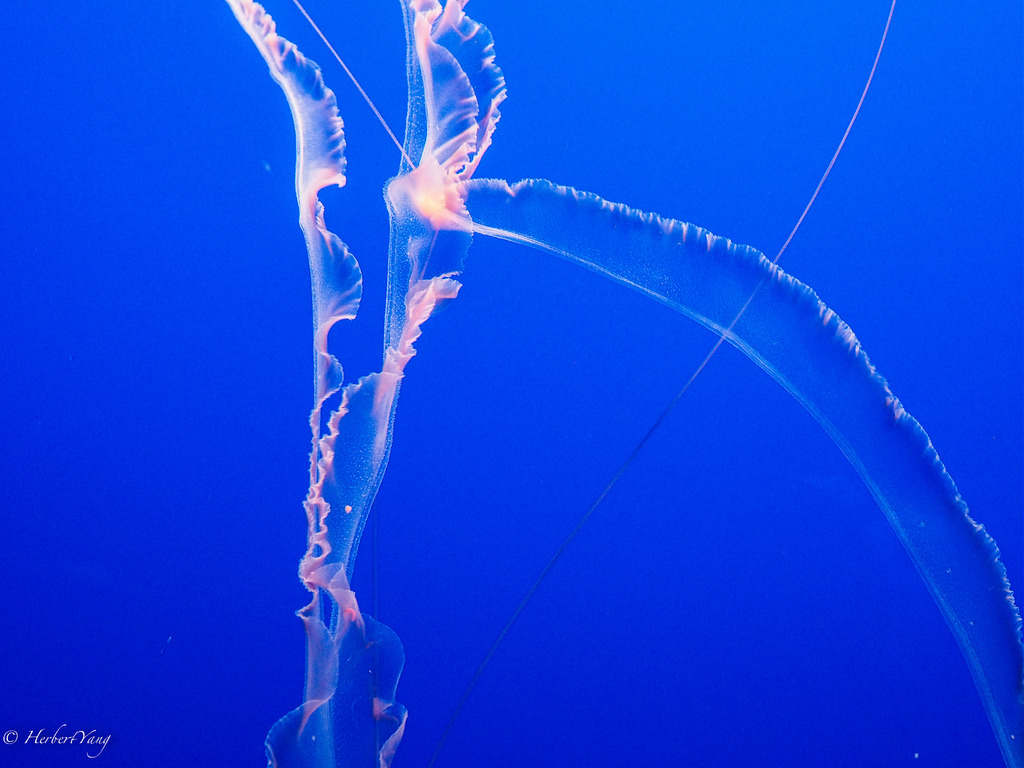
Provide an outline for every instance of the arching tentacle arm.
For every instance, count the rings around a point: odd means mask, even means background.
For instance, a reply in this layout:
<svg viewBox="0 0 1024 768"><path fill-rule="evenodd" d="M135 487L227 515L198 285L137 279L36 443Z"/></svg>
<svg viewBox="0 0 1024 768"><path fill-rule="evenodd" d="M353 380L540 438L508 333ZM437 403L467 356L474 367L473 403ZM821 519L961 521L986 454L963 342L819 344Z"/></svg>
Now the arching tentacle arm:
<svg viewBox="0 0 1024 768"><path fill-rule="evenodd" d="M757 250L732 243L696 226L647 214L545 181L523 181L511 186L500 180L472 180L461 186L475 233L520 243L582 265L684 314L725 338L775 379L803 405L833 439L857 471L911 557L963 652L1008 766L1024 766L1021 726L1021 621L996 544L981 525L974 521L923 428L902 406L867 357L853 331L804 284L775 267ZM738 309L756 292L745 313L732 325Z"/></svg>

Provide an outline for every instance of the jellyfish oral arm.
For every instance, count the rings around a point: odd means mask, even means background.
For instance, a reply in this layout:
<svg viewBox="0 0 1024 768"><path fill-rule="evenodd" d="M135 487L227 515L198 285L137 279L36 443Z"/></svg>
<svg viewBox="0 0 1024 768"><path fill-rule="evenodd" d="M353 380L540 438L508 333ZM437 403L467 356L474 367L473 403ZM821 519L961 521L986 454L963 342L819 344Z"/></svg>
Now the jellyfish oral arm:
<svg viewBox="0 0 1024 768"><path fill-rule="evenodd" d="M290 105L296 132L296 190L300 224L306 241L312 285L314 317L314 404L311 414L310 486L305 503L308 527L308 547L298 573L312 597L298 613L306 630L307 666L304 702L273 725L265 742L270 766L387 765L404 730L405 709L393 699L404 660L402 645L391 629L362 614L349 584L354 555L365 518L386 466L392 411L405 362L411 355L411 341L403 349L406 354L391 354L381 371L344 385L342 364L328 349L328 333L336 323L356 317L363 289L359 264L341 240L326 228L319 191L329 185L345 185L344 133L333 92L324 85L319 68L301 54L293 44L276 34L274 22L258 4L244 0L227 0L238 21L256 45ZM334 726L339 716L346 726Z"/></svg>
<svg viewBox="0 0 1024 768"><path fill-rule="evenodd" d="M963 652L1007 765L1024 766L1021 695L1021 620L996 543L971 515L923 428L904 408L869 360L853 332L808 286L789 275L753 248L732 243L697 226L637 211L582 192L535 179L510 185L501 180L471 180L462 188L475 233L523 244L583 266L678 311L726 339L784 387L817 420L855 468L911 558ZM736 311L753 295L745 312L737 320Z"/></svg>
<svg viewBox="0 0 1024 768"><path fill-rule="evenodd" d="M409 39L409 83L419 109L410 111L401 174L389 185L387 198L392 218L383 364L381 370L346 384L341 363L329 349L328 336L335 323L355 318L363 291L359 263L337 236L328 230L318 192L328 185L345 185L344 133L334 94L324 83L319 68L276 32L274 21L252 0L227 0L236 18L263 56L272 76L286 94L296 132L296 194L311 274L314 322L314 402L309 421L311 429L310 482L305 505L308 526L307 549L298 569L300 578L313 597L299 612L307 637L307 672L303 704L280 719L271 729L266 744L269 764L282 766L389 765L404 729L405 709L393 699L404 660L402 645L390 629L362 613L349 586L360 536L387 463L398 390L423 324L440 304L457 297L462 262L471 241L470 224L456 182L469 178L490 139L504 92L488 31L465 16L459 3L418 2L405 8ZM482 59L475 86L461 71L459 57Z"/></svg>

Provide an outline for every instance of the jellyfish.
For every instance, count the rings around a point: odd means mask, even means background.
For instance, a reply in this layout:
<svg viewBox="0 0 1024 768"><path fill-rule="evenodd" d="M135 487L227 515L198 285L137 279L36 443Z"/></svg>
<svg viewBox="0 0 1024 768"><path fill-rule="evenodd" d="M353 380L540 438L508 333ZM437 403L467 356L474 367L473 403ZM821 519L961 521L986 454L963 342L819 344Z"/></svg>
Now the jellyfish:
<svg viewBox="0 0 1024 768"><path fill-rule="evenodd" d="M590 270L693 320L736 348L786 390L812 416L857 472L911 559L963 653L1007 765L1022 766L1020 618L995 542L969 512L922 426L910 415L872 364L852 329L807 286L751 247L736 244L698 226L638 210L544 180L479 179L477 173L497 126L506 89L489 30L466 16L462 0L402 0L406 27L409 104L399 171L385 189L391 224L382 368L350 382L329 343L330 329L357 316L363 291L360 264L339 237L328 229L320 190L346 184L344 129L334 93L326 86L319 68L281 35L261 6L250 0L226 0L287 96L296 129L296 193L310 265L314 313L314 403L311 414L310 484L305 503L309 543L298 572L311 600L299 613L308 639L305 701L275 724L266 739L269 764L287 766L390 765L404 732L407 713L396 697L405 654L396 633L361 610L351 584L359 541L388 463L400 386L430 317L458 296L465 262L474 238L493 238L521 245Z"/></svg>

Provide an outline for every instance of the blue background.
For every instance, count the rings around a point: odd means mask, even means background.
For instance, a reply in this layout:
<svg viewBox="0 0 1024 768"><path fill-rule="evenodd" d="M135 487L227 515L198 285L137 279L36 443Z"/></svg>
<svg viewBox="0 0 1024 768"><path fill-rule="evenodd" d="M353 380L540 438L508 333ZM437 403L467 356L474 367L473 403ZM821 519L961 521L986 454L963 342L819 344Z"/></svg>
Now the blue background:
<svg viewBox="0 0 1024 768"><path fill-rule="evenodd" d="M308 273L292 195L293 132L283 96L222 2L73 4L61 0L6 7L0 170L0 585L0 730L96 730L113 738L95 763L78 746L0 745L0 765L260 766L268 726L301 700L304 637L293 612L307 599L295 573L304 545L311 365ZM733 349L722 350L564 556L492 661L437 766L617 765L996 766L1001 760L959 650L891 531L838 450L789 396ZM595 276L520 248L479 242L472 248L461 297L428 323L402 389L392 460L378 499L376 570L366 535L354 583L363 605L400 634L408 657L398 696L411 712L395 767L424 765L463 686L531 581L714 341L706 331ZM907 408L924 424L973 513L999 541L1015 588L1022 580L1022 64L1020 4L903 1L898 7L874 85L842 157L782 263L848 321ZM479 176L543 177L696 224L774 255L806 203L856 104L889 9L885 0L633 4L475 0L467 11L492 30L511 96ZM398 152L290 4L274 3L280 30L323 66L346 121L349 186L324 194L329 224L361 259L368 293L356 328L341 332L347 372L358 376L378 362L387 230L381 187L398 166ZM397 2L321 3L309 6L396 130L405 120L404 40Z"/></svg>

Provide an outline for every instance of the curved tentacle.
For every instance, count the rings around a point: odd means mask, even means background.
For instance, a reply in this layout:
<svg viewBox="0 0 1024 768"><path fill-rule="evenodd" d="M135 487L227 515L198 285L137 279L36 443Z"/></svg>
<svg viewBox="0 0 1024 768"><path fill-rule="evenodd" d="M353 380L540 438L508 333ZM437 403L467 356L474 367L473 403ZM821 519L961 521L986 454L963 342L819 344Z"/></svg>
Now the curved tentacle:
<svg viewBox="0 0 1024 768"><path fill-rule="evenodd" d="M791 393L825 430L855 468L906 549L963 652L1008 766L1024 766L1021 724L1021 620L995 541L971 516L924 429L904 408L869 360L852 330L808 288L751 247L738 245L691 224L665 219L546 181L530 180L511 185L499 180L473 180L461 185L475 233L521 243L582 265L674 309L724 337ZM746 312L736 321L736 311L753 295Z"/></svg>

